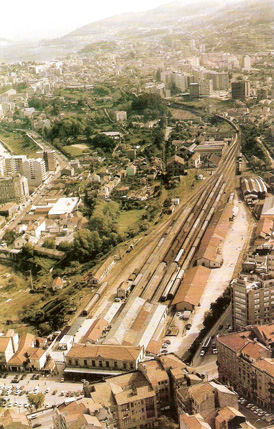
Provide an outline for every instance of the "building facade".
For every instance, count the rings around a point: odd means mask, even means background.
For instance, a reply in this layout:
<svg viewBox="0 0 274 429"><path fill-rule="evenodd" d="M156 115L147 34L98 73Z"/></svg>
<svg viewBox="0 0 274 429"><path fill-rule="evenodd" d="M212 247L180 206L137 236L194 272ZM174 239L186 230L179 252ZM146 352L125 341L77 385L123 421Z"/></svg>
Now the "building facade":
<svg viewBox="0 0 274 429"><path fill-rule="evenodd" d="M227 385L230 385L239 395L244 397L249 401L269 411L273 411L274 391L274 325L258 325L254 326L247 331L217 337L218 363L219 380Z"/></svg>
<svg viewBox="0 0 274 429"><path fill-rule="evenodd" d="M40 185L46 178L46 169L45 162L43 159L39 158L37 159L27 159L27 160L23 162L23 175L27 178L29 186L34 187L36 187Z"/></svg>
<svg viewBox="0 0 274 429"><path fill-rule="evenodd" d="M232 99L236 100L237 99L244 100L249 97L250 97L250 82L248 81L241 81L237 82L232 82L231 86L232 94Z"/></svg>
<svg viewBox="0 0 274 429"><path fill-rule="evenodd" d="M233 326L235 330L244 328L249 325L262 323L262 324L274 322L274 279L264 280L259 279L258 276L252 276L242 275L232 283L232 312Z"/></svg>
<svg viewBox="0 0 274 429"><path fill-rule="evenodd" d="M29 195L29 191L27 179L25 177L18 175L14 176L6 177L0 179L0 203L5 203L14 201L20 203L26 201Z"/></svg>

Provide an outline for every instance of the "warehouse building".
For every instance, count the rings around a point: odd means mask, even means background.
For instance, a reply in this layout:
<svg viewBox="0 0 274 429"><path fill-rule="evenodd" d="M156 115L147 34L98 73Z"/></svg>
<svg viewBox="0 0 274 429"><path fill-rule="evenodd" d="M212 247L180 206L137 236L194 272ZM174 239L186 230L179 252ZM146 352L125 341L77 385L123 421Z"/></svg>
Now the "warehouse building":
<svg viewBox="0 0 274 429"><path fill-rule="evenodd" d="M190 269L186 274L173 300L172 305L176 305L176 311L187 311L185 310L193 311L200 303L202 296L207 285L210 273L210 269L202 266L197 266Z"/></svg>

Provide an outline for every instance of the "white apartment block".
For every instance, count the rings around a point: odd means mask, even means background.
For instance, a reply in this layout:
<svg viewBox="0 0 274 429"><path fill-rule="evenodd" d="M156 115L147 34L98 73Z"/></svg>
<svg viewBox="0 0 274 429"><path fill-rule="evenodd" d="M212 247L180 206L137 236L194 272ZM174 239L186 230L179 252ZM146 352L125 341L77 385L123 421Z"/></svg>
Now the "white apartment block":
<svg viewBox="0 0 274 429"><path fill-rule="evenodd" d="M39 158L37 159L27 159L27 160L23 162L23 175L27 178L29 186L36 187L40 185L46 178L46 169L45 162L43 159Z"/></svg>
<svg viewBox="0 0 274 429"><path fill-rule="evenodd" d="M232 312L234 329L242 329L249 325L258 324L265 324L274 322L274 279L264 280L254 280L242 275L232 284Z"/></svg>

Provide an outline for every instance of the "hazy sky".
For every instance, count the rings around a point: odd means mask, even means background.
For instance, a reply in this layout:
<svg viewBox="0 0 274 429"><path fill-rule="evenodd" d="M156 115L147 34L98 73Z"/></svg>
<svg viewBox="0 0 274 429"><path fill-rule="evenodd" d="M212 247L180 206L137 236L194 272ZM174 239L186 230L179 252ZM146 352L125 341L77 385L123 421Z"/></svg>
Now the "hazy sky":
<svg viewBox="0 0 274 429"><path fill-rule="evenodd" d="M128 12L143 11L151 9L159 5L169 3L171 0L0 0L1 21L0 30L0 36L11 40L26 39L57 38L77 28L103 18L117 14Z"/></svg>

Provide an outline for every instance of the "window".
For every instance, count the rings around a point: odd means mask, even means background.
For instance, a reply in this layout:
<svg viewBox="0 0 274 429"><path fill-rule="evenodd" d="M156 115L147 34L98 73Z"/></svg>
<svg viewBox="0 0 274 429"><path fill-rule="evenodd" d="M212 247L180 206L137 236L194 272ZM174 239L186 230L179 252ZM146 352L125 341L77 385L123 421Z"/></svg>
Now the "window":
<svg viewBox="0 0 274 429"><path fill-rule="evenodd" d="M72 360L70 358L69 360L69 364L72 364Z"/></svg>
<svg viewBox="0 0 274 429"><path fill-rule="evenodd" d="M92 360L92 366L95 366L95 360Z"/></svg>
<svg viewBox="0 0 274 429"><path fill-rule="evenodd" d="M123 362L123 368L126 369L127 369L127 363L125 362Z"/></svg>
<svg viewBox="0 0 274 429"><path fill-rule="evenodd" d="M75 359L75 365L79 366L78 365L79 363L77 359Z"/></svg>
<svg viewBox="0 0 274 429"><path fill-rule="evenodd" d="M106 367L109 367L109 361L106 361Z"/></svg>
<svg viewBox="0 0 274 429"><path fill-rule="evenodd" d="M114 361L114 367L117 368L118 366L117 361Z"/></svg>
<svg viewBox="0 0 274 429"><path fill-rule="evenodd" d="M87 360L84 360L84 365L87 366Z"/></svg>
<svg viewBox="0 0 274 429"><path fill-rule="evenodd" d="M102 361L99 361L99 367L100 367L104 366L102 365Z"/></svg>

